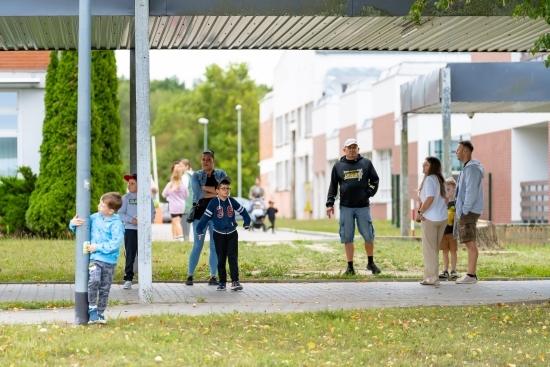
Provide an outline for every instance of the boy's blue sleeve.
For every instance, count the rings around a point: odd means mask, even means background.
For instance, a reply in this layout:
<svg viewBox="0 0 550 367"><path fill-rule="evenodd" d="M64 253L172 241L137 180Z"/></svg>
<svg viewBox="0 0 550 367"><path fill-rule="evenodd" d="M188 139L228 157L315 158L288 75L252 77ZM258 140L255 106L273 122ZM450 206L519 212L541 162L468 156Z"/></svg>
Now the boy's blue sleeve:
<svg viewBox="0 0 550 367"><path fill-rule="evenodd" d="M90 230L91 232L92 225L95 218L97 217L98 213L95 213L91 215L89 219L90 221ZM75 226L71 223L72 219L72 217L70 223L69 221L69 226L70 230L74 233L76 232L76 226Z"/></svg>
<svg viewBox="0 0 550 367"><path fill-rule="evenodd" d="M116 220L110 225L110 229L111 235L108 239L108 234L104 234L105 242L100 243L96 243L96 251L103 253L108 254L119 251L121 245L123 241L125 228L123 224L120 220Z"/></svg>
<svg viewBox="0 0 550 367"><path fill-rule="evenodd" d="M151 199L151 221L153 224L156 214L156 208L155 208L153 199Z"/></svg>
<svg viewBox="0 0 550 367"><path fill-rule="evenodd" d="M213 211L215 210L216 203L212 200L211 200L208 205L197 226L197 233L198 235L202 235L205 233L205 229L208 222L211 219Z"/></svg>
<svg viewBox="0 0 550 367"><path fill-rule="evenodd" d="M75 226L71 223L72 219L71 220L69 223L69 227L70 229L74 234L76 231L76 226Z"/></svg>
<svg viewBox="0 0 550 367"><path fill-rule="evenodd" d="M230 197L229 199L231 200L232 205L236 208L236 212L240 214L243 218L244 222L243 227L247 228L248 227L250 226L251 219L246 209L241 205L234 199Z"/></svg>
<svg viewBox="0 0 550 367"><path fill-rule="evenodd" d="M123 223L130 223L132 218L128 218L130 217L127 215L128 202L129 202L127 195L125 195L122 197L123 201L122 205L118 212L119 215Z"/></svg>

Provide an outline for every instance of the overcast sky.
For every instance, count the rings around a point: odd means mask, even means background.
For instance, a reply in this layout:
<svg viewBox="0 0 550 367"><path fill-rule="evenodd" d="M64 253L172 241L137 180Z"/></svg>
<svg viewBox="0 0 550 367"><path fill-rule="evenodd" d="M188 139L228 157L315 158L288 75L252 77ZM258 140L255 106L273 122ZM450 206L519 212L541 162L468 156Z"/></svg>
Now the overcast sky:
<svg viewBox="0 0 550 367"><path fill-rule="evenodd" d="M185 81L186 86L191 87L195 79L202 78L207 66L214 63L224 67L230 62L245 62L249 64L250 76L259 84L273 85L273 71L284 51L276 50L150 50L150 80L160 80L174 76L178 77L180 81ZM116 53L118 75L121 76L129 77L129 51L119 50Z"/></svg>

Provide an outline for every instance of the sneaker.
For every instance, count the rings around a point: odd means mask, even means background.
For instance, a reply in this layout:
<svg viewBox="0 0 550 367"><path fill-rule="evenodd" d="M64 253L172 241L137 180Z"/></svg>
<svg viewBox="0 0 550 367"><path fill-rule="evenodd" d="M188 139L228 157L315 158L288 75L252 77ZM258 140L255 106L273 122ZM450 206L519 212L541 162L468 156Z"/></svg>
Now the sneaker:
<svg viewBox="0 0 550 367"><path fill-rule="evenodd" d="M457 280L458 276L457 272L454 270L452 270L450 274L452 280L455 281Z"/></svg>
<svg viewBox="0 0 550 367"><path fill-rule="evenodd" d="M439 279L448 279L449 277L449 272L447 270L443 270L439 275Z"/></svg>
<svg viewBox="0 0 550 367"><path fill-rule="evenodd" d="M132 289L132 281L125 281L123 288L124 289Z"/></svg>
<svg viewBox="0 0 550 367"><path fill-rule="evenodd" d="M464 276L459 279L456 280L456 284L473 284L478 282L477 277L474 275L473 277L468 275L469 274L465 274Z"/></svg>
<svg viewBox="0 0 550 367"><path fill-rule="evenodd" d="M224 282L220 282L217 288L217 291L225 291L226 289L226 283Z"/></svg>
<svg viewBox="0 0 550 367"><path fill-rule="evenodd" d="M212 286L216 286L220 284L219 283L216 278L215 276L212 276L209 281L208 284L208 285Z"/></svg>
<svg viewBox="0 0 550 367"><path fill-rule="evenodd" d="M355 271L354 268L352 268L348 267L344 273L344 275L355 275Z"/></svg>
<svg viewBox="0 0 550 367"><path fill-rule="evenodd" d="M104 315L105 314L98 314L98 318L97 323L101 324L105 324L106 322Z"/></svg>
<svg viewBox="0 0 550 367"><path fill-rule="evenodd" d="M243 288L243 287L238 281L234 281L231 286L231 290L235 291L242 290Z"/></svg>
<svg viewBox="0 0 550 367"><path fill-rule="evenodd" d="M193 276L189 275L191 276L188 276L187 281L186 279L185 285L189 286L193 286Z"/></svg>
<svg viewBox="0 0 550 367"><path fill-rule="evenodd" d="M374 262L372 263L367 265L367 270L369 270L373 273L371 274L380 274L381 272L381 270L376 266Z"/></svg>
<svg viewBox="0 0 550 367"><path fill-rule="evenodd" d="M89 308L88 310L89 318L89 322L87 323L92 324L97 323L99 319L98 314L97 308Z"/></svg>

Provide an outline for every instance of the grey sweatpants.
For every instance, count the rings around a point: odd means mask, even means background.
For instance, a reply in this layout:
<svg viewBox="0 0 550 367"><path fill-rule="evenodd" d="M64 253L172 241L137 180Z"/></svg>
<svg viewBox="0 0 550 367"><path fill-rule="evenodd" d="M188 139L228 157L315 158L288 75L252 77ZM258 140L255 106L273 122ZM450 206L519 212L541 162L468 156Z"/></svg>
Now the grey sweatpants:
<svg viewBox="0 0 550 367"><path fill-rule="evenodd" d="M96 260L91 260L89 264L88 300L89 305L94 306L97 302L98 313L103 314L107 306L108 298L115 270L117 264L111 264Z"/></svg>

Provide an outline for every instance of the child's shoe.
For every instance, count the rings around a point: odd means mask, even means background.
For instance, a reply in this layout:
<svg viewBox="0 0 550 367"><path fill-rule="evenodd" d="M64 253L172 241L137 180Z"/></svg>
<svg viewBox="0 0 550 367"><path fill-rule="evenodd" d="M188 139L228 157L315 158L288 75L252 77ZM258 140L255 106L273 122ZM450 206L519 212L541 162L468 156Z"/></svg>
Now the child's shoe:
<svg viewBox="0 0 550 367"><path fill-rule="evenodd" d="M132 281L125 281L124 286L123 284L123 289L132 289Z"/></svg>
<svg viewBox="0 0 550 367"><path fill-rule="evenodd" d="M453 281L456 281L458 279L458 275L456 271L457 270L452 270L450 274L451 277Z"/></svg>
<svg viewBox="0 0 550 367"><path fill-rule="evenodd" d="M98 314L98 319L96 323L105 324L106 322L104 315L105 314Z"/></svg>
<svg viewBox="0 0 550 367"><path fill-rule="evenodd" d="M443 270L439 275L439 279L448 279L449 277L449 272L447 270Z"/></svg>
<svg viewBox="0 0 550 367"><path fill-rule="evenodd" d="M226 283L224 282L220 282L217 288L217 291L225 291L226 289Z"/></svg>
<svg viewBox="0 0 550 367"><path fill-rule="evenodd" d="M235 291L242 290L243 288L243 287L238 281L234 281L231 286L231 290Z"/></svg>
<svg viewBox="0 0 550 367"><path fill-rule="evenodd" d="M97 308L90 308L88 309L89 319L89 324L93 324L98 322L99 318Z"/></svg>

